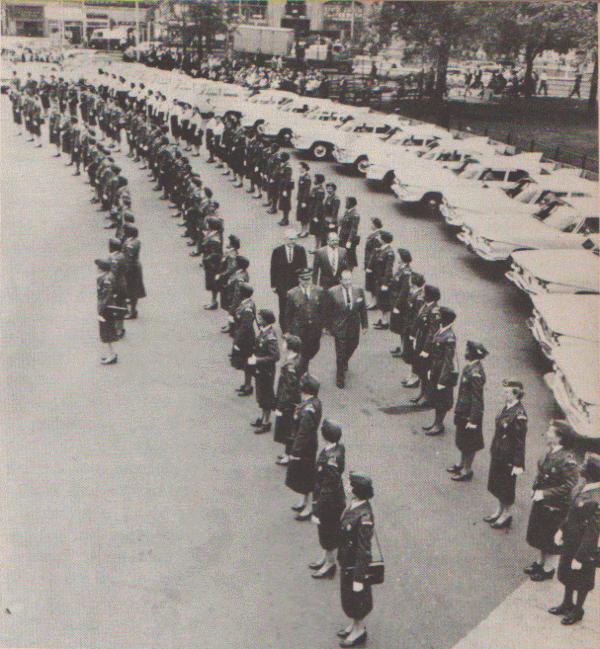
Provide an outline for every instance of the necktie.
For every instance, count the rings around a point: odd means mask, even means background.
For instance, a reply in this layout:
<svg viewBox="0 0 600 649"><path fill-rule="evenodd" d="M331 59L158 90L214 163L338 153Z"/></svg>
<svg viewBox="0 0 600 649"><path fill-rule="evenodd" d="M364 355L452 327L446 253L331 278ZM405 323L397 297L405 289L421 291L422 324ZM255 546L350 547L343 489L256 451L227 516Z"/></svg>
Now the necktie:
<svg viewBox="0 0 600 649"><path fill-rule="evenodd" d="M350 292L348 288L344 288L345 292L346 302L347 307L350 309L352 305L352 302Z"/></svg>

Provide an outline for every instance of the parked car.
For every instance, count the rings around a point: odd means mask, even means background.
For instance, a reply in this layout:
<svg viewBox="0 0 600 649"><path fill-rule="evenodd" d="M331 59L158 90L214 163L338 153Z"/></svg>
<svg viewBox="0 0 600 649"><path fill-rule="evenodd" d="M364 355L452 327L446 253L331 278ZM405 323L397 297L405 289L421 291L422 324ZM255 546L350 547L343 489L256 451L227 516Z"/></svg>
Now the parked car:
<svg viewBox="0 0 600 649"><path fill-rule="evenodd" d="M597 246L594 250L577 249L561 250L523 250L514 252L511 257L511 268L505 275L522 290L533 295L552 293L559 293L596 294L600 293L599 265Z"/></svg>
<svg viewBox="0 0 600 649"><path fill-rule="evenodd" d="M531 296L533 307L532 317L527 320L527 324L546 356L552 360L556 349L576 341L599 345L599 298L595 295L563 294L541 294Z"/></svg>
<svg viewBox="0 0 600 649"><path fill-rule="evenodd" d="M589 436L598 437L600 428L600 386L598 370L600 358L598 344L587 341L574 341L555 349L553 359L553 371L544 376L545 382L552 391L553 395L569 422L577 432Z"/></svg>

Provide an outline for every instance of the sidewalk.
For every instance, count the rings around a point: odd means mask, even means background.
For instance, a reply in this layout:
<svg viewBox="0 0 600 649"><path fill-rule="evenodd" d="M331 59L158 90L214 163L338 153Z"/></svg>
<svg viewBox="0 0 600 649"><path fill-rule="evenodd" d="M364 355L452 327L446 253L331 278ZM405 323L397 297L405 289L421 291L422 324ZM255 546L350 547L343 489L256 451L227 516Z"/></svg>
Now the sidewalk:
<svg viewBox="0 0 600 649"><path fill-rule="evenodd" d="M560 618L548 614L547 609L561 602L564 590L561 584L554 579L550 582L535 583L528 580L503 601L495 610L456 645L453 649L595 649L600 647L600 590L597 588L589 594L585 607L585 616L581 622L569 627L560 624Z"/></svg>

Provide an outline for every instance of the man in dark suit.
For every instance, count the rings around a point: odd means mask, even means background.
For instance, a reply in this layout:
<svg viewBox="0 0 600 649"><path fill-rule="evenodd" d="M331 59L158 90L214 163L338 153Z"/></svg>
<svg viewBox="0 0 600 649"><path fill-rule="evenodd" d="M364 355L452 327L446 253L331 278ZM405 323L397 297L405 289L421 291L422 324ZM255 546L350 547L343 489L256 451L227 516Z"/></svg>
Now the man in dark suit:
<svg viewBox="0 0 600 649"><path fill-rule="evenodd" d="M313 282L325 290L327 290L339 284L342 271L348 268L347 251L344 249L339 248L339 238L337 232L330 232L328 236L328 242L327 246L317 249L314 254L313 273Z"/></svg>
<svg viewBox="0 0 600 649"><path fill-rule="evenodd" d="M282 332L286 334L287 328L285 315L287 292L298 285L298 271L307 267L307 256L304 247L297 243L297 235L295 230L291 229L286 231L284 244L274 249L271 258L271 287L278 297L279 303L279 321Z"/></svg>
<svg viewBox="0 0 600 649"><path fill-rule="evenodd" d="M368 328L368 321L364 289L353 286L352 280L352 272L347 269L341 272L341 284L328 290L328 316L327 321L335 341L337 376L337 385L340 389L345 387L345 375L348 369L348 363L359 343L361 326L364 331Z"/></svg>
<svg viewBox="0 0 600 649"><path fill-rule="evenodd" d="M320 350L320 340L326 314L325 293L321 288L312 284L311 279L312 271L306 268L298 272L299 286L288 291L287 295L285 316L287 325L287 332L301 339L301 360L299 374L303 375L308 369L308 364Z"/></svg>

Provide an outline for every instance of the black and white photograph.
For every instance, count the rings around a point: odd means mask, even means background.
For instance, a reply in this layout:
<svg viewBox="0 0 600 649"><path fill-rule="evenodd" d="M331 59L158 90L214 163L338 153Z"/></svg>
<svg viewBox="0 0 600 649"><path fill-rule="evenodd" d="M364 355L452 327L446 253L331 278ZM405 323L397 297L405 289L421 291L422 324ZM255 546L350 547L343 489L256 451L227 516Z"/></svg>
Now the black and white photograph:
<svg viewBox="0 0 600 649"><path fill-rule="evenodd" d="M600 281L598 91L598 2L586 0L1 0L0 299L2 355L0 401L0 649L592 649L600 646L600 588L594 586L600 559Z"/></svg>

